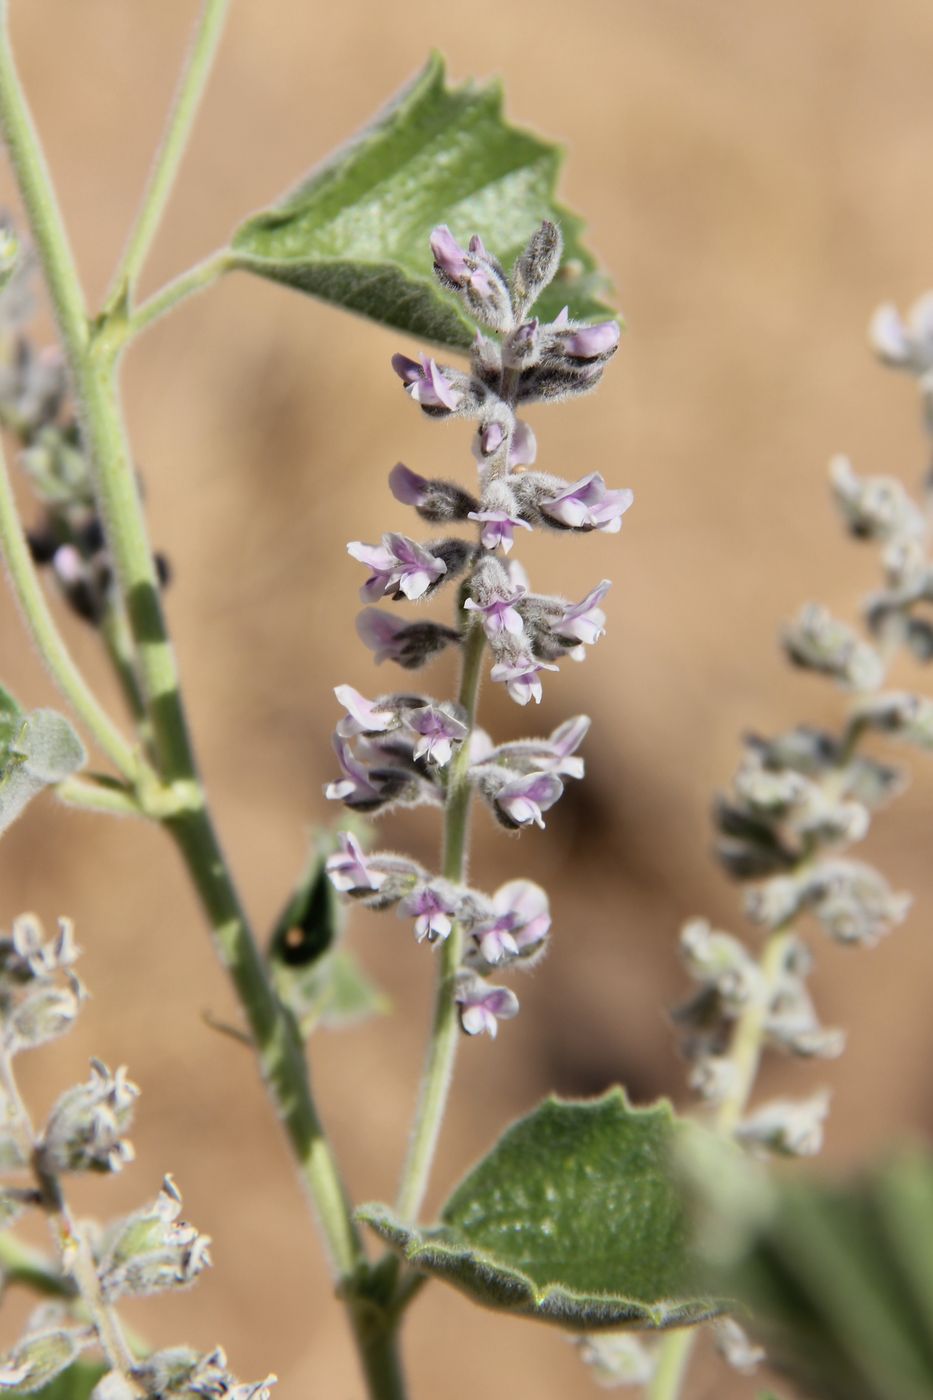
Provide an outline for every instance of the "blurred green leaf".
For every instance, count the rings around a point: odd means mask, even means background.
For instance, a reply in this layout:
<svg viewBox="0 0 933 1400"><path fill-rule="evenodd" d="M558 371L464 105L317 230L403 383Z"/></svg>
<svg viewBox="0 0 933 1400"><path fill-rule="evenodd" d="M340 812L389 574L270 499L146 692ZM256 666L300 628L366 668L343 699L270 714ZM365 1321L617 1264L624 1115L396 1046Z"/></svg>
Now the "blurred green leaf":
<svg viewBox="0 0 933 1400"><path fill-rule="evenodd" d="M78 1360L40 1390L31 1392L31 1400L88 1400L96 1385L109 1369L104 1363L97 1361ZM12 1399L25 1393L17 1390L8 1390L4 1393Z"/></svg>
<svg viewBox="0 0 933 1400"><path fill-rule="evenodd" d="M827 1400L928 1400L933 1393L933 1164L927 1156L908 1154L847 1186L795 1180L777 1187L775 1211L751 1239L736 1265L729 1272L728 1285L749 1309L754 1326L775 1362L797 1380L807 1394Z"/></svg>
<svg viewBox="0 0 933 1400"><path fill-rule="evenodd" d="M337 847L332 833L318 833L308 866L279 918L270 939L268 957L278 995L291 1012L304 1038L318 1027L336 1029L350 1026L375 1014L383 1014L390 1008L387 1000L364 973L351 952L338 944L343 926L343 909L326 871L326 858Z"/></svg>
<svg viewBox="0 0 933 1400"><path fill-rule="evenodd" d="M0 774L5 767L8 760L11 746L19 730L23 716L23 712L17 701L4 687L0 686Z"/></svg>
<svg viewBox="0 0 933 1400"><path fill-rule="evenodd" d="M552 1098L510 1128L453 1193L442 1212L442 1224L434 1229L407 1225L382 1204L365 1205L357 1214L415 1267L451 1283L483 1305L546 1321L580 1332L623 1327L662 1328L700 1321L721 1311L716 1301L695 1291L682 1194L671 1167L671 1149L678 1126L667 1103L643 1110L631 1108L619 1089L591 1102L568 1102Z"/></svg>
<svg viewBox="0 0 933 1400"><path fill-rule="evenodd" d="M547 321L567 303L574 319L603 319L612 312L598 300L608 284L581 242L582 221L555 202L554 189L562 155L558 147L504 123L500 85L446 87L443 60L435 54L416 78L368 128L341 149L276 206L249 219L234 235L232 246L238 266L420 338L464 351L476 334L456 298L439 288L427 239L433 226L445 222L463 242L476 232L507 268L545 217L561 225L565 242L565 262L557 278L538 303L537 313Z"/></svg>

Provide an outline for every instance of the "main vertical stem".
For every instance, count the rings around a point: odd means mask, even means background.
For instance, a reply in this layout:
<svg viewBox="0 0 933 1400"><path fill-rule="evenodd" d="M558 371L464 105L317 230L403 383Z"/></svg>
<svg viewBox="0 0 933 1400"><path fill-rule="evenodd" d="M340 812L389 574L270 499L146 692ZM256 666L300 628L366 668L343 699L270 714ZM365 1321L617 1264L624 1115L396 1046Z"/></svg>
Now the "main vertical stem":
<svg viewBox="0 0 933 1400"><path fill-rule="evenodd" d="M440 963L431 1032L416 1115L397 1202L397 1211L404 1220L415 1220L424 1198L449 1091L460 1032L454 995L456 975L463 956L463 932L456 923L439 951ZM445 811L443 873L446 879L459 883L465 876L469 839L469 813L472 791L469 776L469 734L451 762ZM459 702L466 712L468 726L472 733L480 681L485 637L481 623L476 620L469 622L464 640Z"/></svg>

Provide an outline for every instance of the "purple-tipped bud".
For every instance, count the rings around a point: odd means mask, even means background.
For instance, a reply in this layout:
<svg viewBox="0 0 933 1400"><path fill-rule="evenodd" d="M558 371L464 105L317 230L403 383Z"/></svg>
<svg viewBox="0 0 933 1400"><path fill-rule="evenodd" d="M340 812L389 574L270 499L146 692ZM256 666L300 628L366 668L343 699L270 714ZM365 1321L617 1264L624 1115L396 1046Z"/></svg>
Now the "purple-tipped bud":
<svg viewBox="0 0 933 1400"><path fill-rule="evenodd" d="M475 498L455 483L442 480L425 478L412 471L402 463L397 463L389 476L389 485L395 498L405 504L413 506L421 517L432 522L442 522L466 519L470 511L478 506Z"/></svg>
<svg viewBox="0 0 933 1400"><path fill-rule="evenodd" d="M515 425L510 442L508 464L511 468L532 465L536 459L537 451L537 443L534 433L528 424L518 420Z"/></svg>
<svg viewBox="0 0 933 1400"><path fill-rule="evenodd" d="M364 644L374 651L377 664L390 659L407 669L415 669L421 666L436 652L451 644L461 642L460 634L454 629L430 622L402 623L391 614L377 608L366 608L358 615L356 624L357 632Z"/></svg>
<svg viewBox="0 0 933 1400"><path fill-rule="evenodd" d="M411 505L417 508L424 502L428 480L416 473L400 462L392 470L389 475L389 485L394 497L402 503Z"/></svg>
<svg viewBox="0 0 933 1400"><path fill-rule="evenodd" d="M621 528L621 518L634 502L634 494L630 489L608 490L601 473L590 473L549 499L543 499L540 503L541 510L551 521L566 528L584 530L598 529L607 533L617 533Z"/></svg>
<svg viewBox="0 0 933 1400"><path fill-rule="evenodd" d="M404 724L420 737L413 750L414 759L425 758L443 767L452 759L453 745L462 743L469 731L468 726L445 706L429 705L406 711Z"/></svg>
<svg viewBox="0 0 933 1400"><path fill-rule="evenodd" d="M461 1028L470 1036L485 1033L495 1039L498 1020L509 1019L515 1016L519 1009L518 999L510 989L492 986L471 972L465 972L458 975L455 999L460 1009Z"/></svg>
<svg viewBox="0 0 933 1400"><path fill-rule="evenodd" d="M363 808L377 806L382 802L382 791L371 781L367 768L357 759L348 743L338 735L334 735L333 745L344 777L325 785L324 792L326 799L342 801L348 805Z"/></svg>
<svg viewBox="0 0 933 1400"><path fill-rule="evenodd" d="M422 355L420 364L401 354L392 356L392 367L402 380L406 390L414 400L424 407L455 411L463 401L463 394L453 386L432 358Z"/></svg>
<svg viewBox="0 0 933 1400"><path fill-rule="evenodd" d="M556 665L537 660L529 656L520 656L513 661L496 663L492 668L490 674L492 681L505 683L511 698L518 704L523 706L532 701L540 704L542 696L541 671L546 670L555 671L559 669Z"/></svg>
<svg viewBox="0 0 933 1400"><path fill-rule="evenodd" d="M464 251L457 242L446 225L440 225L433 230L429 240L436 267L452 282L462 286L468 279L470 270L466 261ZM470 252L479 251L473 247L474 240L470 240Z"/></svg>
<svg viewBox="0 0 933 1400"><path fill-rule="evenodd" d="M493 422L480 429L480 444L482 453L484 457L493 455L501 445L505 435L505 430L499 422Z"/></svg>
<svg viewBox="0 0 933 1400"><path fill-rule="evenodd" d="M356 837L351 832L341 832L338 836L341 849L328 857L325 866L327 874L335 889L343 893L379 890L386 880L386 875L375 870L370 866Z"/></svg>
<svg viewBox="0 0 933 1400"><path fill-rule="evenodd" d="M497 792L494 799L496 806L508 825L517 828L533 824L543 829L545 825L542 814L557 802L563 791L563 784L555 773L534 772L505 783Z"/></svg>
<svg viewBox="0 0 933 1400"><path fill-rule="evenodd" d="M591 360L605 357L614 352L619 343L621 334L619 325L615 320L588 327L579 327L561 336L564 352L573 358Z"/></svg>

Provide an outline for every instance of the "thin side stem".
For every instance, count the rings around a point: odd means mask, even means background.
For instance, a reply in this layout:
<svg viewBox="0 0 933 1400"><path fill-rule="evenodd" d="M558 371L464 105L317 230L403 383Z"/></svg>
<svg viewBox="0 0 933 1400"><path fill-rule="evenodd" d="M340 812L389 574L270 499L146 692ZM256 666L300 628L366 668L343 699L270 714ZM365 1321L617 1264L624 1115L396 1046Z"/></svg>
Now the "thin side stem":
<svg viewBox="0 0 933 1400"><path fill-rule="evenodd" d="M18 513L4 451L0 441L0 548L14 594L20 606L27 627L56 685L99 748L129 781L135 781L140 765L139 755L124 737L96 698L70 655L53 618L34 564Z"/></svg>
<svg viewBox="0 0 933 1400"><path fill-rule="evenodd" d="M364 1353L363 1301L354 1292L355 1277L367 1268L362 1243L312 1098L303 1045L292 1019L277 998L218 841L197 771L179 686L179 678L159 596L158 582L115 382L115 362L120 343L119 327L110 339L106 325L91 343L75 270L29 113L19 84L5 28L0 33L0 116L32 232L44 267L81 411L82 439L92 467L96 493L138 663L138 677L152 731L160 775L175 797L161 815L176 842L210 923L215 947L238 993L246 1015L266 1088L289 1137L304 1183L317 1209L332 1268L343 1288L364 1366L371 1366ZM209 2L204 13L218 23L224 6ZM372 1393L381 1400L395 1400L387 1382ZM185 121L176 112L172 151ZM203 47L194 70L207 76ZM0 20L6 16L6 0L0 0ZM172 169L171 155L159 168ZM182 111L194 111L188 96Z"/></svg>
<svg viewBox="0 0 933 1400"><path fill-rule="evenodd" d="M397 1202L397 1212L404 1220L415 1220L423 1202L449 1092L460 1032L454 995L456 975L463 956L463 932L456 924L439 951L440 963L431 1034L420 1091L418 1106ZM443 872L446 879L459 883L465 876L468 851L469 817L472 787L469 781L469 735L451 762L445 814ZM471 621L464 639L459 701L466 711L469 730L473 728L481 674L485 637L480 622Z"/></svg>
<svg viewBox="0 0 933 1400"><path fill-rule="evenodd" d="M646 1400L678 1400L686 1374L697 1330L685 1328L672 1333L664 1339L658 1353L658 1363L646 1393Z"/></svg>
<svg viewBox="0 0 933 1400"><path fill-rule="evenodd" d="M223 247L171 281L137 307L122 324L121 335L126 341L134 338L150 325L188 297L209 287L225 273L236 265L235 256L227 249Z"/></svg>
<svg viewBox="0 0 933 1400"><path fill-rule="evenodd" d="M229 0L203 0L188 55L178 83L162 142L154 162L133 230L113 280L107 308L129 303L139 274L156 234L190 138L192 128L213 64L229 8Z"/></svg>
<svg viewBox="0 0 933 1400"><path fill-rule="evenodd" d="M123 788L89 782L80 778L71 777L57 784L55 788L55 795L67 806L99 814L122 816L146 817L147 813L132 793Z"/></svg>

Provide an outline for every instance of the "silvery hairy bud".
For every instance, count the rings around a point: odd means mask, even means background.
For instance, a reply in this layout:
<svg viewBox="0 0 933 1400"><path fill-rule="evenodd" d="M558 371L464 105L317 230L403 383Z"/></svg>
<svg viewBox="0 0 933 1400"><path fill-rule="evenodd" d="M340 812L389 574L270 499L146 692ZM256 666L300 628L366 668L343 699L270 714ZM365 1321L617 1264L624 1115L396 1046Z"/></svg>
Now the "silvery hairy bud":
<svg viewBox="0 0 933 1400"><path fill-rule="evenodd" d="M60 1307L46 1305L34 1312L29 1321L26 1331L10 1352L0 1360L0 1390L15 1390L19 1393L28 1393L40 1390L70 1366L76 1359L82 1349L93 1341L95 1335L89 1327L66 1326L66 1316Z"/></svg>
<svg viewBox="0 0 933 1400"><path fill-rule="evenodd" d="M435 523L466 519L472 511L478 510L478 501L455 483L442 480L425 478L412 471L402 463L398 463L389 474L389 485L394 497L402 503L412 505L423 519Z"/></svg>
<svg viewBox="0 0 933 1400"><path fill-rule="evenodd" d="M818 1154L822 1147L824 1123L829 1111L830 1093L821 1090L804 1101L776 1100L760 1108L741 1122L736 1131L737 1138L752 1149L789 1156L810 1156Z"/></svg>
<svg viewBox="0 0 933 1400"><path fill-rule="evenodd" d="M894 735L923 748L933 748L933 702L926 698L905 693L887 692L859 704L853 721L859 726Z"/></svg>
<svg viewBox="0 0 933 1400"><path fill-rule="evenodd" d="M527 245L514 264L511 276L511 293L517 316L522 317L551 282L559 269L563 248L563 240L559 227L546 219L532 235Z"/></svg>
<svg viewBox="0 0 933 1400"><path fill-rule="evenodd" d="M594 1377L600 1385L610 1388L621 1386L648 1386L655 1372L658 1361L654 1351L636 1337L625 1332L587 1335L578 1339L581 1359L592 1371Z"/></svg>
<svg viewBox="0 0 933 1400"><path fill-rule="evenodd" d="M41 986L18 1002L10 1014L4 1027L3 1040L7 1053L14 1054L22 1050L34 1048L53 1040L70 1030L78 1014L81 1002L86 994L79 980L71 975L69 985L65 987Z"/></svg>
<svg viewBox="0 0 933 1400"><path fill-rule="evenodd" d="M869 336L873 347L885 364L892 367L905 370L916 375L924 375L933 368L933 293L928 292L915 302L905 322L893 304L887 302L875 312L870 325Z"/></svg>
<svg viewBox="0 0 933 1400"><path fill-rule="evenodd" d="M783 637L784 647L791 661L798 666L831 676L847 689L870 690L881 684L884 676L884 665L877 651L859 638L851 628L833 619L823 607L811 604L804 607L796 621L786 628Z"/></svg>
<svg viewBox="0 0 933 1400"><path fill-rule="evenodd" d="M133 1378L151 1400L208 1400L269 1400L270 1388L277 1378L271 1374L259 1383L238 1383L228 1369L226 1354L220 1347L202 1356L190 1348L178 1347L152 1353L134 1367Z"/></svg>
<svg viewBox="0 0 933 1400"><path fill-rule="evenodd" d="M390 907L412 891L416 883L425 878L425 871L416 862L389 852L380 852L370 856L365 853L357 839L351 832L340 832L338 836L339 850L328 856L325 867L328 876L336 891L358 900L368 907L382 910Z"/></svg>
<svg viewBox="0 0 933 1400"><path fill-rule="evenodd" d="M471 237L466 251L459 245L446 224L433 229L430 240L435 272L441 284L461 297L472 317L478 322L497 332L506 332L511 329L514 319L508 281L498 260L488 253L478 235Z"/></svg>
<svg viewBox="0 0 933 1400"><path fill-rule="evenodd" d="M189 1285L210 1263L209 1238L179 1218L182 1207L182 1199L171 1177L167 1176L157 1199L137 1212L109 1226L102 1235L95 1250L102 1296L111 1303L123 1296L148 1295Z"/></svg>
<svg viewBox="0 0 933 1400"><path fill-rule="evenodd" d="M127 1079L125 1069L121 1067L114 1074L100 1061L92 1060L90 1080L65 1092L54 1106L37 1152L44 1169L51 1175L75 1171L116 1172L133 1159L133 1146L121 1135L130 1125L134 1105L139 1093L138 1087Z"/></svg>
<svg viewBox="0 0 933 1400"><path fill-rule="evenodd" d="M896 477L858 477L849 459L843 455L836 455L830 463L830 477L834 496L850 533L857 538L886 541L904 536L922 536L926 529L923 515Z"/></svg>
<svg viewBox="0 0 933 1400"><path fill-rule="evenodd" d="M681 953L688 972L693 979L703 984L715 987L727 1014L738 1015L745 1006L762 1001L765 992L764 979L760 967L740 942L732 936L712 929L705 919L695 919L686 924L681 932L680 941Z"/></svg>
<svg viewBox="0 0 933 1400"><path fill-rule="evenodd" d="M766 1352L762 1347L752 1342L742 1327L732 1317L724 1317L716 1320L713 1326L716 1349L730 1367L742 1374L752 1374L766 1358Z"/></svg>

